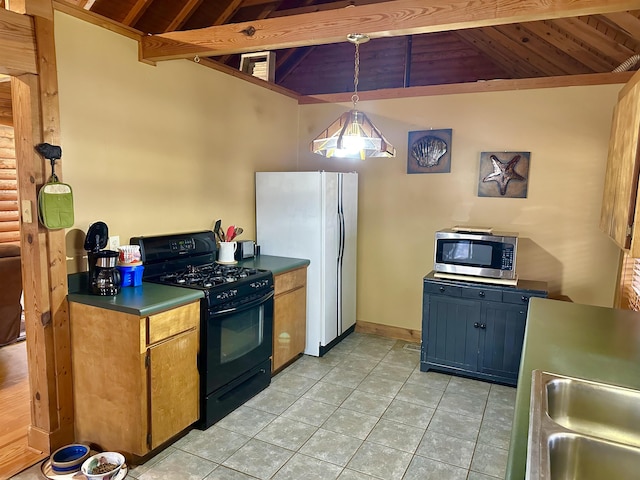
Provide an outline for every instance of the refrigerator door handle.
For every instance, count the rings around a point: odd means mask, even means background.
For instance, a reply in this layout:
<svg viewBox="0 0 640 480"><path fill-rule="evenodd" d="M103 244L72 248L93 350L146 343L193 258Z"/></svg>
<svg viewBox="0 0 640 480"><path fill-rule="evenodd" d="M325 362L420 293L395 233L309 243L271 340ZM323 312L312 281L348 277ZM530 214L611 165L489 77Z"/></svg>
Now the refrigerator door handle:
<svg viewBox="0 0 640 480"><path fill-rule="evenodd" d="M339 235L338 242L337 275L337 332L340 336L343 332L343 320L342 316L343 304L343 287L342 282L343 278L343 263L345 244L345 225L343 205L343 177L340 173L338 176L338 229Z"/></svg>

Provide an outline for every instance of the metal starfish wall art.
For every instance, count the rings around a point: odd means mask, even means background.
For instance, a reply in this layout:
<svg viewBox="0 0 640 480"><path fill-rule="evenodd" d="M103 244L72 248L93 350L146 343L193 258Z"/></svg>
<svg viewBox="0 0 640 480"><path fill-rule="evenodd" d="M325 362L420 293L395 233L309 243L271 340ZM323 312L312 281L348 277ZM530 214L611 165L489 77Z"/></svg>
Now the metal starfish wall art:
<svg viewBox="0 0 640 480"><path fill-rule="evenodd" d="M527 180L515 171L516 165L522 156L516 155L506 164L502 162L494 155L489 155L493 166L493 172L485 176L482 180L484 183L494 181L499 185L500 193L503 197L506 193L508 184L511 180L520 181Z"/></svg>

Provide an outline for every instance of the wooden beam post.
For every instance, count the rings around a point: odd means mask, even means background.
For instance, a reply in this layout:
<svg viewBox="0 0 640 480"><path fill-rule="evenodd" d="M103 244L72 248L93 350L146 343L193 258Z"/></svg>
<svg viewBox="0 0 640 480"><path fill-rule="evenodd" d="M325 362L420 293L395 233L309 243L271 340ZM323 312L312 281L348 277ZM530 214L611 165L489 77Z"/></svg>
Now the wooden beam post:
<svg viewBox="0 0 640 480"><path fill-rule="evenodd" d="M15 75L21 75L27 73L37 73L34 35L34 30L31 18L0 7L0 74Z"/></svg>
<svg viewBox="0 0 640 480"><path fill-rule="evenodd" d="M32 213L32 222L25 217L21 218L21 241L29 371L32 400L32 422L29 432L29 446L48 453L62 445L73 441L73 402L67 285L65 230L48 230L39 224L37 218L37 192L48 177L48 163L35 152L35 145L42 142L59 144L59 113L57 76L54 37L52 0L26 0L25 13L33 13L34 32L38 55L35 59L39 75L24 75L12 78L11 84L20 203L29 205ZM62 165L58 160L57 173L62 176Z"/></svg>

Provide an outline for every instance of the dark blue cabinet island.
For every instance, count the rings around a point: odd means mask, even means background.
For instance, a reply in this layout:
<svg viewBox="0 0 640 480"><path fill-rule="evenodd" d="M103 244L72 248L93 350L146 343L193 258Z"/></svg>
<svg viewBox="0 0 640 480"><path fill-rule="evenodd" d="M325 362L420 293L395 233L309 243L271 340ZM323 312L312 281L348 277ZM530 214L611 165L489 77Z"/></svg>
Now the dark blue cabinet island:
<svg viewBox="0 0 640 480"><path fill-rule="evenodd" d="M538 281L519 280L517 286L510 286L435 278L433 271L423 278L423 306L421 360L421 371L433 370L516 386L524 336L529 297L547 297L547 283Z"/></svg>

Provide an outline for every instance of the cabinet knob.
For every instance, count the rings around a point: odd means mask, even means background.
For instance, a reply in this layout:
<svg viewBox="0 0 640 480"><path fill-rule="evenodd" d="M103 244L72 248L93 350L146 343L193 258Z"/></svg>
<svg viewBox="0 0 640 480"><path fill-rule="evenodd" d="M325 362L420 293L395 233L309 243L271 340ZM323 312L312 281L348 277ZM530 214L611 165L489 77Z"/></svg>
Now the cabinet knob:
<svg viewBox="0 0 640 480"><path fill-rule="evenodd" d="M527 303L528 301L528 297L523 295L521 298L522 302L523 302Z"/></svg>
<svg viewBox="0 0 640 480"><path fill-rule="evenodd" d="M484 298L485 296L485 292L481 291L479 293L479 297Z"/></svg>
<svg viewBox="0 0 640 480"><path fill-rule="evenodd" d="M481 325L477 322L474 323L474 328L479 328L480 326Z"/></svg>
<svg viewBox="0 0 640 480"><path fill-rule="evenodd" d="M480 328L482 329L486 329L486 324L480 324Z"/></svg>
<svg viewBox="0 0 640 480"><path fill-rule="evenodd" d="M440 292L444 292L445 291L445 287L441 286L440 285L439 290Z"/></svg>

